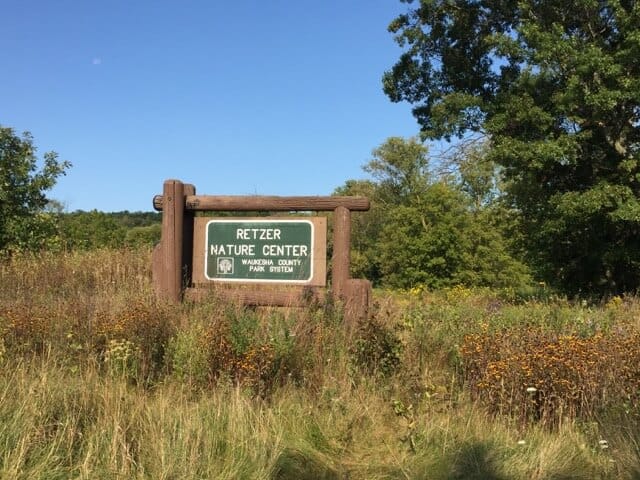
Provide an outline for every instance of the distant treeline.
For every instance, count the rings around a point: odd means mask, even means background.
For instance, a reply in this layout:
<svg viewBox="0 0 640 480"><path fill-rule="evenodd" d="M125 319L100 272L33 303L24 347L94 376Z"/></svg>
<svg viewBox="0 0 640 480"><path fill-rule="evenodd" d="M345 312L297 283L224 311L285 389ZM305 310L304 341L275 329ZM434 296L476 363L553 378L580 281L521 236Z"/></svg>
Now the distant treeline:
<svg viewBox="0 0 640 480"><path fill-rule="evenodd" d="M80 210L68 213L60 213L58 223L59 241L61 247L68 250L77 249L91 249L105 247L116 248L128 246L129 247L152 246L160 240L161 224L161 213L153 212L131 212L127 211L108 213L95 210L85 211Z"/></svg>

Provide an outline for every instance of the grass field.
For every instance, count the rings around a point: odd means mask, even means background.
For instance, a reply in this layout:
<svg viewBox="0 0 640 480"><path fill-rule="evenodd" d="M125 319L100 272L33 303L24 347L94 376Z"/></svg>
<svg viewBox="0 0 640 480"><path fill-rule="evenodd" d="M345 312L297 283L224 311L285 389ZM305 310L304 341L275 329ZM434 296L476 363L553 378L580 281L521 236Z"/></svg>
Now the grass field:
<svg viewBox="0 0 640 480"><path fill-rule="evenodd" d="M0 265L0 479L316 479L640 479L640 301L634 297L613 298L599 304L572 302L550 295L541 287L534 301L511 291L472 290L460 287L437 292L376 292L375 312L352 331L344 330L339 307L329 304L308 309L245 309L211 298L199 304L165 305L155 302L150 282L150 252L122 250L16 257Z"/></svg>

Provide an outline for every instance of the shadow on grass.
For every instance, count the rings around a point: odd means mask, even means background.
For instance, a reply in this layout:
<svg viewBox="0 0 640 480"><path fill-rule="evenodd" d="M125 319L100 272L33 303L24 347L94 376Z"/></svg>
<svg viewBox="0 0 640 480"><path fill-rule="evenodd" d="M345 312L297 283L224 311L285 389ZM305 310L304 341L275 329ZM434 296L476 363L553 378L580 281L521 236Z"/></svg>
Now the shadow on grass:
<svg viewBox="0 0 640 480"><path fill-rule="evenodd" d="M271 480L338 480L341 478L337 471L321 459L314 455L294 449L286 449L281 453L276 462L273 470L271 474Z"/></svg>
<svg viewBox="0 0 640 480"><path fill-rule="evenodd" d="M508 480L508 478L501 474L496 464L496 461L489 446L483 443L467 443L461 447L460 451L454 456L450 479L463 480Z"/></svg>
<svg viewBox="0 0 640 480"><path fill-rule="evenodd" d="M481 443L469 443L462 446L449 461L419 469L420 473L415 470L413 475L392 468L387 471L376 471L375 478L398 479L415 479L470 480L510 480L499 472L494 455L489 445ZM278 458L271 473L271 480L338 480L350 477L340 473L325 460L311 452L306 452L294 449L285 449Z"/></svg>

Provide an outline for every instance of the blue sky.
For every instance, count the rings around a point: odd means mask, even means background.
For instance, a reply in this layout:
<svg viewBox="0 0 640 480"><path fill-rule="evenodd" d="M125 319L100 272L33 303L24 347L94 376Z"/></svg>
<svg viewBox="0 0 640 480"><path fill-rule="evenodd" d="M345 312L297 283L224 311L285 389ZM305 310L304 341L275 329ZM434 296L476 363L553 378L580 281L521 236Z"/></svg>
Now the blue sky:
<svg viewBox="0 0 640 480"><path fill-rule="evenodd" d="M168 177L195 184L201 194L327 195L350 178L366 178L360 167L370 159L371 150L391 136L413 136L419 130L407 104L392 104L382 92L381 78L402 52L386 29L389 22L408 8L398 0L249 1L81 0L3 0L0 21L0 63L3 73L0 82L0 125L33 133L39 156L52 149L74 164L50 195L63 202L68 210L151 210L151 200Z"/></svg>

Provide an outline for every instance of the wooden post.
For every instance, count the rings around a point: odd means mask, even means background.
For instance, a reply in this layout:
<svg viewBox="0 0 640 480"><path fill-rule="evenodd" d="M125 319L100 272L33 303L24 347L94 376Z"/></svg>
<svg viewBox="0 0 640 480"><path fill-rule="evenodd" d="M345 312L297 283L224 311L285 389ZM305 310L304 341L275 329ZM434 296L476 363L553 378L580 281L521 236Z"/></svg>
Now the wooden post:
<svg viewBox="0 0 640 480"><path fill-rule="evenodd" d="M193 258L194 234L194 222L195 212L187 210L185 205L183 224L183 232L182 236L183 240L182 253L182 264L181 268L182 272L181 276L182 282L182 290L184 293L184 289L192 286L193 278L193 269L192 262ZM195 195L195 186L191 184L184 184L184 192L185 201L186 203L186 196Z"/></svg>
<svg viewBox="0 0 640 480"><path fill-rule="evenodd" d="M351 335L358 323L366 320L369 313L369 307L372 290L371 282L365 279L349 279L347 283L344 308L344 321L349 335Z"/></svg>
<svg viewBox="0 0 640 480"><path fill-rule="evenodd" d="M164 182L163 195L162 240L161 256L162 262L161 272L162 278L161 284L164 288L164 295L167 300L173 303L180 303L182 295L183 235L185 202L184 191L184 184L178 180L168 180Z"/></svg>
<svg viewBox="0 0 640 480"><path fill-rule="evenodd" d="M334 300L344 301L349 276L350 254L350 237L351 231L350 210L343 206L339 206L334 210L333 243L332 272L332 288Z"/></svg>

